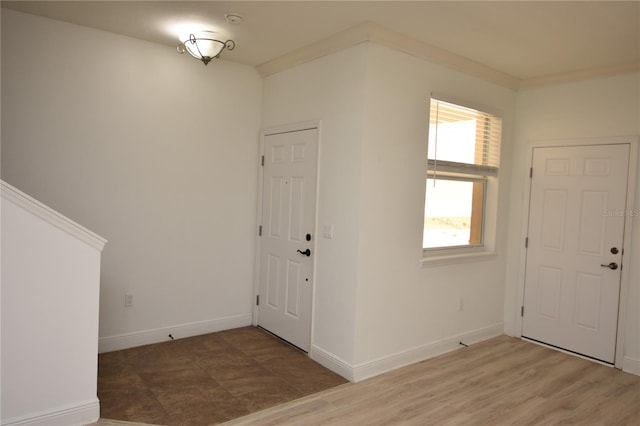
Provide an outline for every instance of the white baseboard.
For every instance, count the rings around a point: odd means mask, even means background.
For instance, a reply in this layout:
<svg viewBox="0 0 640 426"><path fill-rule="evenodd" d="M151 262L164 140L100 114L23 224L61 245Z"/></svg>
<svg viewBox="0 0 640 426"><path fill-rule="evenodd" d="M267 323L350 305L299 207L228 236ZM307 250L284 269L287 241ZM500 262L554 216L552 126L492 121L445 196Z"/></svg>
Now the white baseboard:
<svg viewBox="0 0 640 426"><path fill-rule="evenodd" d="M503 323L497 324L457 335L434 342L423 345L385 357L355 365L352 370L353 382L357 382L415 363L464 347L459 342L469 345L503 334L504 327Z"/></svg>
<svg viewBox="0 0 640 426"><path fill-rule="evenodd" d="M625 372L632 373L630 374L640 375L640 359L636 359L628 357L624 357L623 360L622 370Z"/></svg>
<svg viewBox="0 0 640 426"><path fill-rule="evenodd" d="M77 404L72 406L60 407L45 411L2 420L2 426L77 426L90 424L96 422L100 416L100 405L98 399Z"/></svg>
<svg viewBox="0 0 640 426"><path fill-rule="evenodd" d="M309 353L309 357L323 366L348 380L353 382L353 367L349 364L335 355L313 344Z"/></svg>
<svg viewBox="0 0 640 426"><path fill-rule="evenodd" d="M100 337L98 351L101 353L136 347L151 344L172 340L168 337L170 333L176 339L211 333L236 328L248 326L252 325L252 315L249 313L239 315L197 322L189 323L149 330L101 338Z"/></svg>
<svg viewBox="0 0 640 426"><path fill-rule="evenodd" d="M313 360L350 381L357 382L415 363L464 347L459 342L469 345L503 334L504 327L503 322L490 326L457 335L438 341L419 346L415 348L353 366L331 353L315 345L312 345L309 355Z"/></svg>

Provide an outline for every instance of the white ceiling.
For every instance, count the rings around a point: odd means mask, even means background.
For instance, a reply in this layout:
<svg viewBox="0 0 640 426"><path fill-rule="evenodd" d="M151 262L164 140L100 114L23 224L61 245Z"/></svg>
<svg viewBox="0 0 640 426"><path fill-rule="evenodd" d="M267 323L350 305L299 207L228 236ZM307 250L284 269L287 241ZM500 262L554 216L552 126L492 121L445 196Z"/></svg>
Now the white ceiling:
<svg viewBox="0 0 640 426"><path fill-rule="evenodd" d="M225 59L256 66L295 50L367 21L373 22L416 39L462 56L519 79L524 80L595 69L640 63L640 1L590 1L585 2L529 1L470 2L454 1L139 1L3 1L1 6L167 45L175 46L180 32L208 29L225 33L238 44L234 51L224 53ZM240 13L245 20L238 26L225 22L225 13Z"/></svg>

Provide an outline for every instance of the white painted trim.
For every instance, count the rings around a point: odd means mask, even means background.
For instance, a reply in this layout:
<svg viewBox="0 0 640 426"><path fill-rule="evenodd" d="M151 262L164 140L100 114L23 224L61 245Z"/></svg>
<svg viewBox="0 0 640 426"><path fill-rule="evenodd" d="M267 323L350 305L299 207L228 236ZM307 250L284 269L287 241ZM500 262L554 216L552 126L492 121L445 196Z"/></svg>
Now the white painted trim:
<svg viewBox="0 0 640 426"><path fill-rule="evenodd" d="M368 41L367 30L370 24L368 23L363 23L319 41L295 50L259 65L256 68L262 77L265 77L330 54L353 46Z"/></svg>
<svg viewBox="0 0 640 426"><path fill-rule="evenodd" d="M318 286L316 285L317 277L317 252L318 246L317 242L319 239L320 232L319 227L320 201L321 181L322 139L322 121L320 120L304 123L308 125L314 123L317 127L318 136L316 158L317 163L316 168L316 189L315 210L314 215L315 219L313 245L315 254L312 267L313 278L312 283L312 295L310 341L311 347L313 347L314 337L315 337L314 328L316 308L316 293Z"/></svg>
<svg viewBox="0 0 640 426"><path fill-rule="evenodd" d="M225 330L249 326L252 324L252 318L250 313L233 316L183 324L119 335L100 338L99 343L98 352L101 353L114 351L167 341L171 339L167 336L170 334L176 339L212 333Z"/></svg>
<svg viewBox="0 0 640 426"><path fill-rule="evenodd" d="M327 38L288 53L257 66L256 68L262 77L265 77L336 52L366 42L373 42L411 55L421 59L437 63L450 68L495 84L514 90L545 86L601 77L640 71L640 63L636 62L632 63L575 71L527 79L522 79L494 69L465 57L389 29L373 22L364 22Z"/></svg>
<svg viewBox="0 0 640 426"><path fill-rule="evenodd" d="M444 66L501 86L514 90L518 89L521 80L513 76L497 70L483 64L428 43L412 38L404 34L389 29L380 25L372 23L368 23L368 40L375 43L400 51L427 61L438 63Z"/></svg>
<svg viewBox="0 0 640 426"><path fill-rule="evenodd" d="M632 135L627 136L599 137L561 140L531 141L527 143L527 163L531 167L533 159L533 149L544 147L579 146L623 144L630 144L630 149L627 194L627 210L633 210L635 201L635 189L638 170L638 157L640 142L640 136ZM630 268L622 268L621 276L620 299L618 313L618 323L615 356L615 367L623 369L623 362L628 294L631 279L630 274ZM525 282L527 249L521 250L518 278L518 298L520 305L516 304L516 324L515 337L522 337L522 318L520 314L520 309L524 304L524 290ZM530 179L527 175L525 182L525 189L523 201L521 239L523 244L528 231L530 202ZM626 259L623 259L625 263L634 258L631 245L633 218L626 215L624 227L624 239L623 248ZM525 168L524 173L529 174L529 170Z"/></svg>
<svg viewBox="0 0 640 426"><path fill-rule="evenodd" d="M32 413L23 416L7 419L2 421L2 426L21 426L25 425L34 426L66 426L85 425L96 422L100 416L100 404L97 398L96 399L54 409L40 412Z"/></svg>
<svg viewBox="0 0 640 426"><path fill-rule="evenodd" d="M256 223L254 265L254 286L253 297L251 302L252 306L252 326L258 326L258 315L259 309L256 300L259 294L261 251L261 237L259 234L260 227L262 226L262 212L263 190L264 175L263 171L262 159L264 156L264 142L265 134L262 130L259 135L259 152L257 165L258 173L258 184L256 210Z"/></svg>
<svg viewBox="0 0 640 426"><path fill-rule="evenodd" d="M353 381L357 382L418 362L456 350L464 347L459 342L469 345L498 336L503 334L504 324L500 323L467 332L423 345L388 356L358 364L353 367Z"/></svg>
<svg viewBox="0 0 640 426"><path fill-rule="evenodd" d="M624 357L623 359L622 368L623 371L631 374L638 375L640 376L640 359L636 359L628 357Z"/></svg>
<svg viewBox="0 0 640 426"><path fill-rule="evenodd" d="M340 358L336 355L323 349L313 344L309 353L309 357L323 366L352 382L354 381L353 372L353 367L348 363Z"/></svg>
<svg viewBox="0 0 640 426"><path fill-rule="evenodd" d="M522 222L521 226L520 241L521 247L518 268L518 274L517 303L511 308L515 310L515 324L514 337L522 337L522 318L521 314L524 304L524 286L526 274L526 266L527 250L524 246L528 235L531 185L530 170L533 164L533 153L534 143L530 143L526 150L526 164L530 166L521 172L526 175L523 181L524 186L523 197Z"/></svg>
<svg viewBox="0 0 640 426"><path fill-rule="evenodd" d="M478 252L473 252L452 254L432 255L423 255L421 262L421 267L424 268L448 265L454 264L471 263L475 262L495 260L497 256L496 252L492 251L482 251Z"/></svg>
<svg viewBox="0 0 640 426"><path fill-rule="evenodd" d="M37 200L14 187L4 181L0 181L1 185L1 195L3 200L10 202L34 215L42 220L98 250L102 251L107 240L69 219Z"/></svg>
<svg viewBox="0 0 640 426"><path fill-rule="evenodd" d="M552 85L569 83L577 81L597 78L636 72L640 72L640 62L633 62L635 63L625 64L576 71L546 76L527 79L522 81L519 88L524 89L533 88Z"/></svg>
<svg viewBox="0 0 640 426"><path fill-rule="evenodd" d="M632 281L630 264L635 261L638 257L637 253L632 252L632 237L633 217L626 214L624 224L622 266L627 265L621 269L621 284L619 296L618 324L616 344L615 366L618 368L623 368L624 347L627 321L627 313L630 283ZM640 140L640 136L630 137L629 170L628 168L626 210L630 211L634 209L635 203L636 183L638 171L638 160Z"/></svg>
<svg viewBox="0 0 640 426"><path fill-rule="evenodd" d="M312 345L309 354L310 358L332 371L352 382L357 382L409 365L465 347L459 342L470 345L498 336L503 334L504 324L499 323L490 326L459 334L439 341L433 342L387 356L353 366L340 358L316 345Z"/></svg>
<svg viewBox="0 0 640 426"><path fill-rule="evenodd" d="M310 121L305 121L268 127L261 130L261 134L262 140L266 136L284 133L316 129L320 130L321 120L308 120ZM261 152L264 153L264 146Z"/></svg>
<svg viewBox="0 0 640 426"><path fill-rule="evenodd" d="M448 67L514 90L518 88L520 79L514 77L464 57L430 44L415 39L372 22L364 22L325 39L288 53L256 67L261 76L265 77L301 64L356 45L365 42L372 42L395 49L419 58L435 62Z"/></svg>

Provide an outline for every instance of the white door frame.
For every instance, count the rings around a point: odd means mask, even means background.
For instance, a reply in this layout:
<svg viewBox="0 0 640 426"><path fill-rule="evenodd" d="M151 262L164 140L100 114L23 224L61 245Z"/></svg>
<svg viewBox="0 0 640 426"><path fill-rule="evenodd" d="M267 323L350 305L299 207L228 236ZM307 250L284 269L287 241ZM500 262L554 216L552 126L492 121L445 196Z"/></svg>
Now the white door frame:
<svg viewBox="0 0 640 426"><path fill-rule="evenodd" d="M534 148L570 146L599 145L630 144L629 168L627 180L627 190L626 211L634 210L636 181L638 169L638 156L640 141L640 136L624 136L622 137L605 137L577 139L538 141L532 141L527 144L526 163L528 165L522 173L526 173L522 215L521 241L523 245L528 232L529 223L530 195L531 188L529 175L533 157ZM627 313L627 303L630 281L630 260L636 254L631 252L632 223L634 219L629 215L625 215L623 240L623 249L625 254L623 258L623 265L627 266L622 269L618 313L618 322L615 353L615 367L622 369L624 343ZM520 256L518 272L518 304L514 307L516 311L516 337L522 337L522 327L521 306L524 306L524 294L527 250L523 249Z"/></svg>
<svg viewBox="0 0 640 426"><path fill-rule="evenodd" d="M269 135L313 129L318 129L317 162L319 167L320 162L321 144L321 120L313 120L290 124L265 128L260 131L259 145L258 168L258 186L257 209L256 215L257 223L255 236L254 289L252 303L252 326L258 326L258 314L257 297L259 293L260 272L261 238L259 235L259 228L262 224L263 186L263 174L262 157L264 156L265 142L265 137ZM313 238L311 242L312 260L312 269L313 273L312 288L311 322L310 339L310 343L313 342L313 326L315 315L316 266L317 240L318 207L320 180L320 170L318 166L317 171L315 205L315 222L313 226Z"/></svg>

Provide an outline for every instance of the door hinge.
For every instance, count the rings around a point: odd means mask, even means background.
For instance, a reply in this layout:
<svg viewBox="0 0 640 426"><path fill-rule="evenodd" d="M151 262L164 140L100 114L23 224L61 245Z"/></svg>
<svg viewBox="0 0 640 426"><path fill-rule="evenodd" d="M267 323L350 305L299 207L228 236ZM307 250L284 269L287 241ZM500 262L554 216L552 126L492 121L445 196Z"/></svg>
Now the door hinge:
<svg viewBox="0 0 640 426"><path fill-rule="evenodd" d="M524 315L524 306L521 306L521 317L525 316Z"/></svg>
<svg viewBox="0 0 640 426"><path fill-rule="evenodd" d="M528 248L528 237L526 237L525 240L525 248Z"/></svg>
<svg viewBox="0 0 640 426"><path fill-rule="evenodd" d="M256 305L259 306L259 295L256 295Z"/></svg>
<svg viewBox="0 0 640 426"><path fill-rule="evenodd" d="M261 158L261 166L264 166L265 160L264 154Z"/></svg>
<svg viewBox="0 0 640 426"><path fill-rule="evenodd" d="M259 225L258 232L258 236L262 236L262 225Z"/></svg>
<svg viewBox="0 0 640 426"><path fill-rule="evenodd" d="M532 178L533 174L533 169L531 166L530 171L530 178Z"/></svg>

